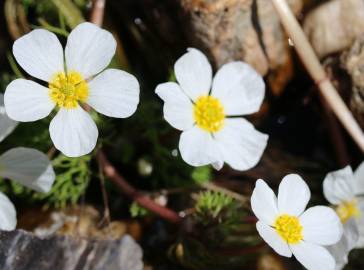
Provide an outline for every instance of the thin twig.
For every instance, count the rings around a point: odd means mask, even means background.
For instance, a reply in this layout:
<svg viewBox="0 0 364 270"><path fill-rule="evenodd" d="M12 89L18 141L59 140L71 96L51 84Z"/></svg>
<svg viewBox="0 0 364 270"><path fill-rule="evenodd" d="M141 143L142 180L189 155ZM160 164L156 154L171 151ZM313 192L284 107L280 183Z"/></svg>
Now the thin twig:
<svg viewBox="0 0 364 270"><path fill-rule="evenodd" d="M150 197L140 193L132 186L118 173L113 165L109 161L102 150L99 150L97 154L97 159L105 174L110 180L120 188L121 192L129 197L143 207L147 209L165 219L173 223L180 223L182 220L180 216L174 211L166 207L164 207L154 202Z"/></svg>
<svg viewBox="0 0 364 270"><path fill-rule="evenodd" d="M106 1L107 0L93 0L92 4L92 8L90 16L90 21L95 24L99 26L101 26L103 23L104 12Z"/></svg>
<svg viewBox="0 0 364 270"><path fill-rule="evenodd" d="M318 86L321 93L331 108L358 146L364 153L364 134L348 108L340 96L327 76L314 51L297 20L290 9L286 1L287 0L271 0L276 9L283 25L294 44L294 46L303 63L306 67L310 75Z"/></svg>
<svg viewBox="0 0 364 270"><path fill-rule="evenodd" d="M110 212L108 204L108 198L105 186L105 179L103 170L100 163L99 164L99 174L100 186L102 193L104 208L103 218L102 219L99 225L103 225L105 221L108 227L110 224Z"/></svg>

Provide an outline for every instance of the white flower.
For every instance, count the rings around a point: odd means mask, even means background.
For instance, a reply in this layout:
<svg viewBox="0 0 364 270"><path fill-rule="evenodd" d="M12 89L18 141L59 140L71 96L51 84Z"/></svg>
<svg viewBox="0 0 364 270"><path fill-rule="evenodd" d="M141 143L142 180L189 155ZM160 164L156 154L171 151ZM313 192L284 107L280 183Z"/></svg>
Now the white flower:
<svg viewBox="0 0 364 270"><path fill-rule="evenodd" d="M334 256L336 263L336 269L339 270L343 269L344 267L348 262L348 255L350 251L356 247L359 237L359 233L357 224L355 220L356 219L350 218L343 226L343 234L339 242L334 245L328 247L329 252Z"/></svg>
<svg viewBox="0 0 364 270"><path fill-rule="evenodd" d="M4 105L4 98L3 94L0 93L0 143L6 137L14 130L17 125L17 123L18 122L14 121L7 116Z"/></svg>
<svg viewBox="0 0 364 270"><path fill-rule="evenodd" d="M356 247L364 247L364 199L359 196L364 190L364 167L360 166L354 174L350 166L343 168L343 169L328 173L323 182L323 190L325 197L330 203L336 207L336 211L340 218L343 224L352 218L356 221L359 231L359 240Z"/></svg>
<svg viewBox="0 0 364 270"><path fill-rule="evenodd" d="M233 62L223 65L212 80L212 67L207 59L199 50L191 48L175 63L174 70L178 83L169 82L157 85L156 92L164 102L164 119L175 128L183 131L180 138L179 147L182 158L189 164L193 166L200 166L211 164L217 169L222 167L224 162L228 163L234 170L246 170L256 165L266 147L268 136L259 132L245 119L237 116L251 114L258 111L264 98L265 86L261 76L250 66L242 62Z"/></svg>
<svg viewBox="0 0 364 270"><path fill-rule="evenodd" d="M327 270L335 269L335 261L333 257L324 246L334 244L338 242L342 235L342 226L340 220L336 214L331 208L323 206L316 206L309 208L305 211L307 205L310 198L310 191L308 186L299 175L291 174L284 177L280 184L277 198L271 188L261 179L257 180L251 199L252 210L258 219L256 226L261 237L279 254L290 258L293 254L300 263L308 269Z"/></svg>
<svg viewBox="0 0 364 270"><path fill-rule="evenodd" d="M13 51L15 58L22 68L31 75L47 83L46 87L30 80L18 79L9 84L5 93L5 105L6 111L10 118L23 122L34 121L47 117L55 107L60 108L50 124L50 135L55 147L68 157L75 157L90 153L96 145L98 134L98 129L89 114L82 109L79 103L86 103L98 112L111 117L123 118L132 115L135 111L139 102L139 84L135 77L123 71L115 69L108 69L103 71L111 61L116 49L116 42L112 34L90 23L82 23L71 32L68 38L64 54L61 44L55 35L49 31L40 29L34 30L15 41Z"/></svg>

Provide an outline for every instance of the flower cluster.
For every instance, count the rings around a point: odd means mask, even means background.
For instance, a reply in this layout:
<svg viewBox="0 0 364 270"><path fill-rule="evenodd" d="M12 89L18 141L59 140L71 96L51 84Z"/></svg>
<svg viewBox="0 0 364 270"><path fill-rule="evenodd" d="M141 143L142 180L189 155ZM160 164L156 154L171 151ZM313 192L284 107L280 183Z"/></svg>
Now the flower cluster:
<svg viewBox="0 0 364 270"><path fill-rule="evenodd" d="M0 141L12 132L19 122L30 122L45 118L56 108L56 113L49 126L49 133L55 147L68 157L76 157L88 154L95 148L99 132L89 112L90 108L109 117L122 118L129 117L136 111L139 101L139 83L133 75L117 69L106 69L115 53L116 42L112 34L90 23L81 23L70 33L64 51L58 38L51 32L40 29L34 30L15 41L13 51L16 61L30 75L43 82L38 83L31 80L16 79L7 86L4 97L0 94ZM193 166L211 165L218 170L226 163L235 170L248 170L258 163L267 144L268 136L256 130L252 124L242 117L258 111L264 99L265 85L261 76L249 65L240 61L228 63L222 66L213 78L211 65L205 55L197 49L191 48L175 62L174 69L177 82L168 82L157 85L155 92L163 101L164 118L173 127L182 131L179 142L179 149L183 160ZM347 261L347 256L351 249L364 246L364 201L359 195L364 194L364 164L354 174L350 167L328 174L323 183L324 195L333 207L317 206L306 208L311 196L309 187L300 176L293 174L285 176L279 186L278 197L262 179L257 180L251 199L251 207L258 220L256 227L260 236L280 255L288 257L294 255L299 262L308 269L330 269L341 268ZM19 147L10 150L0 156L0 176L11 179L25 186L41 192L49 191L56 177L48 157L37 150ZM16 214L14 206L4 194L0 193L0 229L10 230L16 227Z"/></svg>

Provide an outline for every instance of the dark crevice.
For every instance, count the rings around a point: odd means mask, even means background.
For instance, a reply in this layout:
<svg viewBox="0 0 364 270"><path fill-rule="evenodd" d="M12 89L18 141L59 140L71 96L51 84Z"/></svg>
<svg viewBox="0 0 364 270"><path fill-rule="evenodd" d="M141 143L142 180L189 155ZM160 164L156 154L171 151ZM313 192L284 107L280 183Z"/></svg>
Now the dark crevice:
<svg viewBox="0 0 364 270"><path fill-rule="evenodd" d="M257 0L253 0L251 9L252 11L251 16L251 20L253 27L257 34L258 40L259 43L263 51L263 52L267 59L269 59L263 39L263 33L262 28L259 21L258 7Z"/></svg>

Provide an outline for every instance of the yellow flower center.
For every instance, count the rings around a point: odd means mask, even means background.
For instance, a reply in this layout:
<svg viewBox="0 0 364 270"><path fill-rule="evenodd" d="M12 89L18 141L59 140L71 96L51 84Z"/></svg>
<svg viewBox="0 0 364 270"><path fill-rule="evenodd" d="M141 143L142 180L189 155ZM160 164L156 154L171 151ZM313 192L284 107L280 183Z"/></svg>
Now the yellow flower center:
<svg viewBox="0 0 364 270"><path fill-rule="evenodd" d="M49 84L50 93L49 94L51 98L56 105L62 108L70 109L78 107L78 101L84 102L87 100L89 93L88 85L86 81L82 77L80 73L72 71L67 74L63 72L56 73L53 77Z"/></svg>
<svg viewBox="0 0 364 270"><path fill-rule="evenodd" d="M209 132L215 132L219 131L222 127L224 123L225 116L224 112L224 108L221 103L217 98L210 96L200 96L196 101L194 107L194 118L198 127L205 130Z"/></svg>
<svg viewBox="0 0 364 270"><path fill-rule="evenodd" d="M299 220L296 216L292 216L287 214L284 214L279 216L276 220L274 224L274 227L279 235L288 243L291 244L296 244L300 242L303 238L302 227Z"/></svg>
<svg viewBox="0 0 364 270"><path fill-rule="evenodd" d="M353 201L347 201L342 203L337 206L336 211L342 223L343 223L347 222L350 218L354 217L355 218L359 217L361 213L357 205L357 201L355 200L351 200Z"/></svg>

